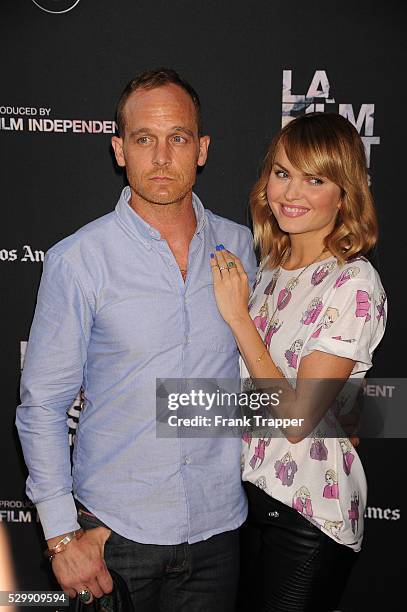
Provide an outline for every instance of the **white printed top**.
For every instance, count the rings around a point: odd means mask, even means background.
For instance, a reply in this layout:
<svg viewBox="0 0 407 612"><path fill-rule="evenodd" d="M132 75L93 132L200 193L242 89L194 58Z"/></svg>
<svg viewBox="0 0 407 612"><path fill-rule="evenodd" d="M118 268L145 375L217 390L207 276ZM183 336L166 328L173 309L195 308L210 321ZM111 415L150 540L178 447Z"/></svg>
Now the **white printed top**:
<svg viewBox="0 0 407 612"><path fill-rule="evenodd" d="M300 270L269 269L265 262L260 266L249 304L251 316L275 364L286 378L294 384L302 358L316 350L351 359L356 362L349 379L363 378L372 364L372 356L384 333L387 310L386 297L378 273L364 257L353 258L340 268L335 257L310 265L297 280ZM261 439L249 431L243 434L243 480L251 482L261 488L268 494L295 509L329 536L356 551L360 550L363 534L363 520L367 491L366 479L360 459L348 438L338 430L336 419L331 418L337 408L346 413L346 406L353 407L355 397L350 397L348 386L310 436L295 445L280 435L275 437L269 430ZM243 379L250 377L245 365L241 360L241 374Z"/></svg>

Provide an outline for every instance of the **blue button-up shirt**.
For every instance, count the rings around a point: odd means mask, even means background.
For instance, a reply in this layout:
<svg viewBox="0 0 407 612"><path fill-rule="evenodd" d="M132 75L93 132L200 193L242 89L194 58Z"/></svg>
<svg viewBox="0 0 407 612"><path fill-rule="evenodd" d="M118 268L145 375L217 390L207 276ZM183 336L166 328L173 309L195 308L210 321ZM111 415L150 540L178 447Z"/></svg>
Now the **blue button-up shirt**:
<svg viewBox="0 0 407 612"><path fill-rule="evenodd" d="M245 520L246 504L240 481L240 440L235 438L156 438L156 378L239 378L238 355L233 335L219 314L215 301L210 266L210 254L220 242L240 257L252 281L256 266L250 229L206 211L195 194L192 199L198 225L190 245L187 277L184 283L177 263L166 241L129 206L130 190L125 188L114 211L89 224L56 245L47 253L21 381L21 404L17 410L17 425L29 474L26 493L37 506L46 539L78 528L74 496L110 528L129 539L142 543L163 544L192 543L237 527ZM72 474L66 413L82 385L85 393L85 405L80 417L74 448Z"/></svg>

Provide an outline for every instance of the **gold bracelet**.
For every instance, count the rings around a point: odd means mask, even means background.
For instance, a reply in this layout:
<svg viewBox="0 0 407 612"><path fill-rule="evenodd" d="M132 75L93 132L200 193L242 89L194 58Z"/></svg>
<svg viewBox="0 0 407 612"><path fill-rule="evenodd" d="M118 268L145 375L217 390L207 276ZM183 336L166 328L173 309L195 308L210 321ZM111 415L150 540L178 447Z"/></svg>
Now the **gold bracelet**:
<svg viewBox="0 0 407 612"><path fill-rule="evenodd" d="M266 348L265 348L263 352L261 353L259 357L256 358L256 362L258 362L262 361L265 356L268 352Z"/></svg>
<svg viewBox="0 0 407 612"><path fill-rule="evenodd" d="M43 553L51 562L54 557L57 554L64 551L66 547L73 539L78 539L83 535L83 531L84 530L80 529L69 533L54 546L48 549Z"/></svg>

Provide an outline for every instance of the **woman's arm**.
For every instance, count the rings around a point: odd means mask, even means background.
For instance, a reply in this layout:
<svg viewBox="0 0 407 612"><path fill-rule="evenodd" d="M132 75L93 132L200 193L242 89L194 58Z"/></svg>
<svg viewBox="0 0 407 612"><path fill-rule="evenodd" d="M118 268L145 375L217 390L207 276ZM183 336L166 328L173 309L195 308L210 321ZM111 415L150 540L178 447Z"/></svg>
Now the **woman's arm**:
<svg viewBox="0 0 407 612"><path fill-rule="evenodd" d="M248 312L249 289L246 275L239 259L227 251L221 249L211 261L216 300L221 314L230 327L251 377L256 383L256 387L265 390L275 391L276 383L281 391L279 405L270 408L276 417L295 419L304 418L303 428L287 428L284 433L290 442L298 442L307 436L315 427L332 404L351 373L355 363L353 360L315 350L301 360L295 389L276 366L269 354ZM230 261L234 262L235 266L227 267Z"/></svg>

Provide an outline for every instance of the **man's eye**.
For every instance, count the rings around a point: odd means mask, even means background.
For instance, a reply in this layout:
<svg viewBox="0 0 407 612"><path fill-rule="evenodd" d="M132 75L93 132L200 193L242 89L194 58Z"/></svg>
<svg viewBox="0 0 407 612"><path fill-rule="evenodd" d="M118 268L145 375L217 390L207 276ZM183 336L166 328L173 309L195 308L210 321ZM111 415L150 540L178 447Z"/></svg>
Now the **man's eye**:
<svg viewBox="0 0 407 612"><path fill-rule="evenodd" d="M137 143L142 144L147 144L149 142L149 138L146 136L142 136L144 137L140 137L137 139Z"/></svg>
<svg viewBox="0 0 407 612"><path fill-rule="evenodd" d="M182 143L186 142L186 139L183 137L179 135L174 135L173 137L173 141L177 143Z"/></svg>

